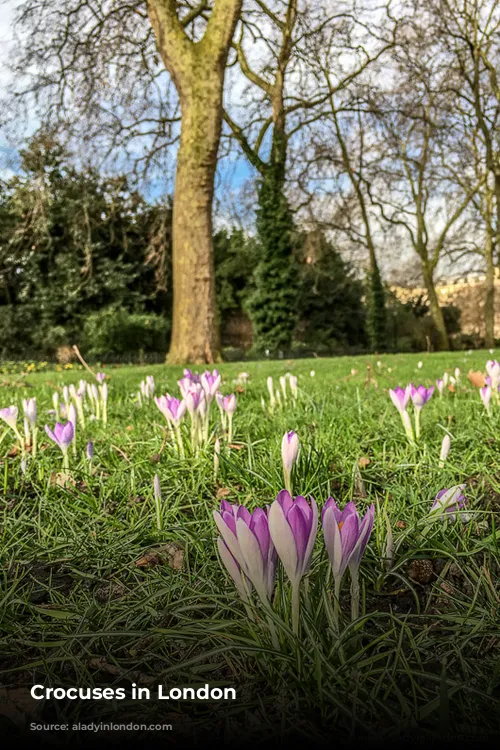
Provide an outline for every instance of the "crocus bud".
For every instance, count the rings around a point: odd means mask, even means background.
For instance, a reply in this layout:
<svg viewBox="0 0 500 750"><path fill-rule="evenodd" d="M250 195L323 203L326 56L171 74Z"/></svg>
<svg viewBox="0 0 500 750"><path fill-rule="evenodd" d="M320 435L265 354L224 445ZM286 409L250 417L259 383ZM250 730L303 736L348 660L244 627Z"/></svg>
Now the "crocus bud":
<svg viewBox="0 0 500 750"><path fill-rule="evenodd" d="M443 379L437 379L436 381L436 385L438 389L439 395L442 396L444 390L445 384Z"/></svg>
<svg viewBox="0 0 500 750"><path fill-rule="evenodd" d="M221 376L218 371L219 370L214 369L212 373L206 371L201 377L201 385L204 391L207 402L210 404L219 388L221 384Z"/></svg>
<svg viewBox="0 0 500 750"><path fill-rule="evenodd" d="M88 461L92 461L92 460L94 456L94 444L91 440L87 443L86 450L86 457Z"/></svg>
<svg viewBox="0 0 500 750"><path fill-rule="evenodd" d="M281 376L279 379L281 389L283 394L283 398L286 403L287 398L286 379L286 377L285 376Z"/></svg>
<svg viewBox="0 0 500 750"><path fill-rule="evenodd" d="M480 396L488 415L492 414L491 413L491 406L492 390L491 386L486 385L486 386L480 389Z"/></svg>
<svg viewBox="0 0 500 750"><path fill-rule="evenodd" d="M37 407L36 398L31 398L23 401L24 415L32 426L35 424L37 419Z"/></svg>
<svg viewBox="0 0 500 750"><path fill-rule="evenodd" d="M289 380L290 387L293 399L295 400L297 398L298 394L298 384L297 377L293 375L290 375Z"/></svg>
<svg viewBox="0 0 500 750"><path fill-rule="evenodd" d="M102 383L105 379L106 377L105 373L101 372L98 372L96 375L96 379L98 383Z"/></svg>
<svg viewBox="0 0 500 750"><path fill-rule="evenodd" d="M297 434L293 431L291 431L284 434L281 447L283 469L286 489L291 493L291 472L297 458L299 449L299 442Z"/></svg>
<svg viewBox="0 0 500 750"><path fill-rule="evenodd" d="M73 402L72 402L69 407L68 414L68 419L72 424L74 429L76 428L77 418L77 413L76 408Z"/></svg>
<svg viewBox="0 0 500 750"><path fill-rule="evenodd" d="M273 380L272 376L268 376L267 381L267 386L270 398L271 409L274 406L275 402Z"/></svg>
<svg viewBox="0 0 500 750"><path fill-rule="evenodd" d="M447 433L443 438L441 447L440 456L440 468L442 468L448 456L450 450L451 444L451 438Z"/></svg>
<svg viewBox="0 0 500 750"><path fill-rule="evenodd" d="M463 493L466 485L462 484L451 488L441 490L436 496L433 502L429 515L430 520L438 520L454 522L459 515L465 523L469 520L468 515L461 512L466 504L466 499Z"/></svg>
<svg viewBox="0 0 500 750"><path fill-rule="evenodd" d="M405 411L408 405L410 398L411 387L409 384L405 389L398 387L393 390L391 389L389 390L389 394L392 401L394 405L401 414Z"/></svg>
<svg viewBox="0 0 500 750"><path fill-rule="evenodd" d="M155 499L157 502L161 501L162 497L160 482L158 474L155 474L154 479L153 485L154 489L154 495Z"/></svg>

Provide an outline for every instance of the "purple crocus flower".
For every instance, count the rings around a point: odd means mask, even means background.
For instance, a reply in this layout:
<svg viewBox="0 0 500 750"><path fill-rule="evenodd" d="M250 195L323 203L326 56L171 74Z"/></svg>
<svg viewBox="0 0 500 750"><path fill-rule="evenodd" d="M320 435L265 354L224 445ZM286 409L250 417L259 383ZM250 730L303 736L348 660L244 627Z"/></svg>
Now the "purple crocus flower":
<svg viewBox="0 0 500 750"><path fill-rule="evenodd" d="M201 377L201 385L205 393L206 398L208 403L212 401L221 384L221 376L216 368L212 373L206 371Z"/></svg>
<svg viewBox="0 0 500 750"><path fill-rule="evenodd" d="M269 511L269 529L271 537L279 557L292 584L292 587L297 588L301 579L308 571L310 567L313 549L317 533L318 515L316 503L311 496L309 503L303 496L292 497L288 490L282 490L278 494Z"/></svg>
<svg viewBox="0 0 500 750"><path fill-rule="evenodd" d="M98 372L97 374L96 372L96 380L99 382L97 383L102 383L105 379L106 378L106 374L102 372Z"/></svg>
<svg viewBox="0 0 500 750"><path fill-rule="evenodd" d="M500 363L495 360L488 360L486 364L486 370L488 375L490 379L490 384L494 389L500 385Z"/></svg>
<svg viewBox="0 0 500 750"><path fill-rule="evenodd" d="M441 397L445 387L444 379L437 379L436 381L436 385L439 393Z"/></svg>
<svg viewBox="0 0 500 750"><path fill-rule="evenodd" d="M241 589L236 572L238 568L255 588L262 601L267 603L272 594L274 584L277 560L276 550L271 539L268 519L269 509L256 508L251 514L246 507L241 505L233 505L223 500L219 511L214 511L214 518L221 537L222 544L231 555L232 561L218 542L219 550L223 562L241 593Z"/></svg>
<svg viewBox="0 0 500 750"><path fill-rule="evenodd" d="M202 401L205 400L205 394L201 386L196 387L192 386L186 393L184 399L186 403L187 409L191 416L193 417L195 413L200 407Z"/></svg>
<svg viewBox="0 0 500 750"><path fill-rule="evenodd" d="M489 416L491 409L490 404L492 396L492 389L490 385L487 385L479 389L480 396L486 410Z"/></svg>
<svg viewBox="0 0 500 750"><path fill-rule="evenodd" d="M322 521L326 548L329 556L335 582L340 581L347 567L351 565L358 567L372 531L374 519L374 505L372 504L361 521L356 507L353 502L348 502L341 512L334 499L330 497L325 504L322 510Z"/></svg>
<svg viewBox="0 0 500 750"><path fill-rule="evenodd" d="M330 496L322 510L322 520L325 543L331 564L335 585L334 619L338 625L339 607L339 597L342 578L348 566L351 576L351 612L353 621L359 617L359 569L362 557L372 532L374 520L374 504L370 506L362 520L354 503L349 501L341 512L334 499Z"/></svg>
<svg viewBox="0 0 500 750"><path fill-rule="evenodd" d="M166 419L176 427L179 425L186 411L186 404L184 400L181 401L176 398L171 396L167 393L166 395L155 398L155 403Z"/></svg>
<svg viewBox="0 0 500 750"><path fill-rule="evenodd" d="M434 390L434 386L430 386L429 389L422 385L415 387L411 382L410 387L410 393L415 409L422 409L425 404L429 401L433 394Z"/></svg>
<svg viewBox="0 0 500 750"><path fill-rule="evenodd" d="M12 404L11 406L0 409L0 417L9 427L15 431L17 431L18 408Z"/></svg>
<svg viewBox="0 0 500 750"><path fill-rule="evenodd" d="M91 462L94 456L94 444L91 440L87 443L86 450L86 458Z"/></svg>
<svg viewBox="0 0 500 750"><path fill-rule="evenodd" d="M398 387L393 390L391 388L389 391L390 398L397 409L401 414L406 411L410 398L410 393L411 387L409 384L405 389Z"/></svg>
<svg viewBox="0 0 500 750"><path fill-rule="evenodd" d="M448 520L453 523L456 519L460 514L462 519L466 523L469 519L469 515L460 513L466 505L467 501L463 492L467 485L463 484L448 489L444 489L438 492L431 507L430 513L430 517L442 520Z"/></svg>
<svg viewBox="0 0 500 750"><path fill-rule="evenodd" d="M45 426L45 430L50 439L54 441L65 455L67 452L69 447L74 437L74 427L71 421L69 421L64 425L58 422L52 431L47 424Z"/></svg>
<svg viewBox="0 0 500 750"><path fill-rule="evenodd" d="M227 396L223 396L219 391L216 395L216 401L219 408L221 412L228 414L234 414L237 405L236 398L235 394L231 394Z"/></svg>

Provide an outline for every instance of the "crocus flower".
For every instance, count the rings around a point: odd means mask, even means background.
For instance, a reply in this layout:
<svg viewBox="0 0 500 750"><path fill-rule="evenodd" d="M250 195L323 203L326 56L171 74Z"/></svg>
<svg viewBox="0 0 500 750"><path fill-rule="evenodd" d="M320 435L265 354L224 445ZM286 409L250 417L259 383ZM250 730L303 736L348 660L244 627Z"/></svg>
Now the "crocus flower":
<svg viewBox="0 0 500 750"><path fill-rule="evenodd" d="M422 409L425 404L429 401L433 394L434 390L434 386L430 386L427 390L424 385L420 385L416 387L412 384L410 384L410 395L415 408L416 409Z"/></svg>
<svg viewBox="0 0 500 750"><path fill-rule="evenodd" d="M192 387L187 392L184 397L186 405L188 411L192 417L199 408L201 401L205 399L204 391L200 387L196 389Z"/></svg>
<svg viewBox="0 0 500 750"><path fill-rule="evenodd" d="M289 380L290 387L293 399L296 400L298 395L298 381L296 376L292 375L290 375Z"/></svg>
<svg viewBox="0 0 500 750"><path fill-rule="evenodd" d="M270 511L259 508L250 513L246 507L241 505L233 505L223 500L220 507L220 511L214 511L214 518L222 540L227 549L243 573L255 588L262 601L266 604L271 596L274 586L277 558L276 550L271 538L268 518ZM236 584L234 565L228 565L228 555L223 553L221 558Z"/></svg>
<svg viewBox="0 0 500 750"><path fill-rule="evenodd" d="M451 438L447 433L443 438L441 447L440 456L440 467L442 468L448 456L450 450L451 444Z"/></svg>
<svg viewBox="0 0 500 750"><path fill-rule="evenodd" d="M186 411L186 402L171 396L167 393L166 395L155 398L155 403L164 416L174 427L178 427Z"/></svg>
<svg viewBox="0 0 500 750"><path fill-rule="evenodd" d="M17 407L13 405L0 409L0 417L14 432L18 433L17 427L18 411Z"/></svg>
<svg viewBox="0 0 500 750"><path fill-rule="evenodd" d="M63 464L64 468L68 468L68 449L74 438L74 427L71 421L69 421L64 425L58 422L52 431L47 424L45 426L45 430L50 439L57 444L63 454Z"/></svg>
<svg viewBox="0 0 500 750"><path fill-rule="evenodd" d="M441 397L442 395L444 390L445 384L443 379L437 379L436 382L436 386Z"/></svg>
<svg viewBox="0 0 500 750"><path fill-rule="evenodd" d="M92 461L92 460L94 456L94 444L91 440L87 443L86 450L86 457L88 461Z"/></svg>
<svg viewBox="0 0 500 750"><path fill-rule="evenodd" d="M97 374L96 372L96 379L98 383L102 383L105 379L106 378L106 374L102 372L98 372Z"/></svg>
<svg viewBox="0 0 500 750"><path fill-rule="evenodd" d="M410 393L415 411L415 436L418 441L420 434L420 413L424 405L429 401L433 394L434 390L434 385L427 388L422 385L416 387L412 384L410 384Z"/></svg>
<svg viewBox="0 0 500 750"><path fill-rule="evenodd" d="M226 416L228 421L228 442L231 442L232 438L232 419L237 405L235 393L228 396L223 396L219 391L216 395L216 401L222 416L222 423L225 430L226 424Z"/></svg>
<svg viewBox="0 0 500 750"><path fill-rule="evenodd" d="M291 493L291 472L297 458L299 449L299 442L297 434L293 431L290 431L285 433L282 439L281 451L282 455L283 470L286 489Z"/></svg>
<svg viewBox="0 0 500 750"><path fill-rule="evenodd" d="M289 578L292 585L292 620L294 633L298 633L299 613L300 583L303 576L309 571L313 549L317 533L318 515L317 507L314 499L310 497L310 503L302 496L292 497L288 490L282 490L278 494L269 511L269 530L273 544Z"/></svg>
<svg viewBox="0 0 500 750"><path fill-rule="evenodd" d="M405 389L398 387L393 390L389 388L389 394L392 401L397 410L402 414L407 408L410 399L411 385L408 385Z"/></svg>
<svg viewBox="0 0 500 750"><path fill-rule="evenodd" d="M461 513L466 504L466 498L463 492L466 485L462 484L448 489L444 489L437 493L432 505L429 515L431 519L454 522L459 515L465 523L469 520L469 515Z"/></svg>
<svg viewBox="0 0 500 750"><path fill-rule="evenodd" d="M211 374L209 371L204 372L201 378L201 385L204 391L207 402L210 404L221 385L221 376L216 368Z"/></svg>
<svg viewBox="0 0 500 750"><path fill-rule="evenodd" d="M491 413L491 406L492 390L491 386L487 385L479 390L480 396L488 415L492 414Z"/></svg>
<svg viewBox="0 0 500 750"><path fill-rule="evenodd" d="M338 604L341 581L347 567L350 569L352 585L351 590L352 597L351 601L353 619L357 619L359 604L359 589L358 580L360 563L372 531L374 520L374 507L372 503L362 520L353 502L348 502L341 512L334 499L330 497L325 504L322 510L322 520L325 543L331 564L335 585L335 619L338 620Z"/></svg>
<svg viewBox="0 0 500 750"><path fill-rule="evenodd" d="M146 382L148 386L151 396L155 395L154 394L155 388L154 376L150 375L146 377Z"/></svg>
<svg viewBox="0 0 500 750"><path fill-rule="evenodd" d="M32 398L23 400L24 415L31 425L35 425L37 418L37 407L36 398Z"/></svg>
<svg viewBox="0 0 500 750"><path fill-rule="evenodd" d="M287 381L285 376L280 376L279 380L282 393L283 393L283 398L286 403L287 397Z"/></svg>
<svg viewBox="0 0 500 750"><path fill-rule="evenodd" d="M389 392L390 398L400 414L405 431L410 444L414 444L414 439L413 430L410 417L408 413L407 408L410 399L411 385L409 385L404 389L398 386L395 390L390 389Z"/></svg>

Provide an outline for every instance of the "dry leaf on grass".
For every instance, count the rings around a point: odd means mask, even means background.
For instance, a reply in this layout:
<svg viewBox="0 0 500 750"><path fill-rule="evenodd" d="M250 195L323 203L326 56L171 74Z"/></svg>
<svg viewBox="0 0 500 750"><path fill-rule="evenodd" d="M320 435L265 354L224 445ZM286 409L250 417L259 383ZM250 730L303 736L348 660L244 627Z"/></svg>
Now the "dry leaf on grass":
<svg viewBox="0 0 500 750"><path fill-rule="evenodd" d="M179 544L172 542L156 548L152 548L146 551L144 555L135 562L136 567L148 568L160 565L167 565L175 570L182 570L184 567L184 550Z"/></svg>
<svg viewBox="0 0 500 750"><path fill-rule="evenodd" d="M370 463L371 462L369 458L367 457L361 457L358 462L358 466L361 468L363 468L367 467Z"/></svg>
<svg viewBox="0 0 500 750"><path fill-rule="evenodd" d="M485 377L483 373L479 371L475 371L469 370L467 377L473 386L480 388L485 386Z"/></svg>
<svg viewBox="0 0 500 750"><path fill-rule="evenodd" d="M72 476L64 472L58 472L50 474L50 486L58 486L64 488L68 486L75 486L76 483Z"/></svg>

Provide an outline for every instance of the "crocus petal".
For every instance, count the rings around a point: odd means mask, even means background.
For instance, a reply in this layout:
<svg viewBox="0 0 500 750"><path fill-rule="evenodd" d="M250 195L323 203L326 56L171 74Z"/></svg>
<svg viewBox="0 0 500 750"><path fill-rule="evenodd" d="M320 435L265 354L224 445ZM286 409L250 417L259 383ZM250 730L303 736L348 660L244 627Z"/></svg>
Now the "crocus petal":
<svg viewBox="0 0 500 750"><path fill-rule="evenodd" d="M294 537L282 506L279 501L272 504L269 513L269 530L272 541L276 549L278 555L292 584L296 582L297 574L298 560Z"/></svg>

